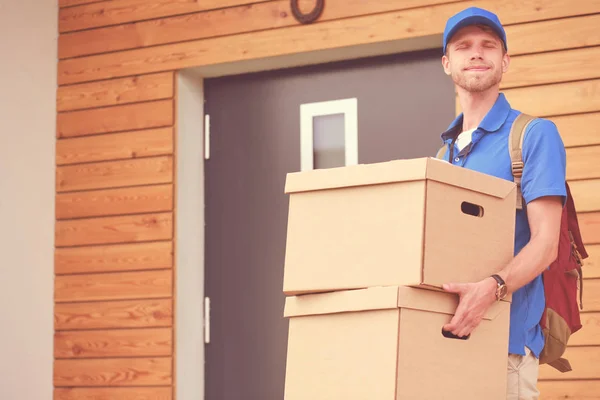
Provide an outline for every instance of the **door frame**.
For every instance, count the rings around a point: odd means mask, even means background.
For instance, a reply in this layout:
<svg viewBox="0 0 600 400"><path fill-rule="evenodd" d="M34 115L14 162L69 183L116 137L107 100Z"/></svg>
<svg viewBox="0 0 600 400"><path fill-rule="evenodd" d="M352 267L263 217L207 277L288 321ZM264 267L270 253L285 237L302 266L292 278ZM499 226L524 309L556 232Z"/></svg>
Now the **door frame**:
<svg viewBox="0 0 600 400"><path fill-rule="evenodd" d="M205 235L204 218L204 166L205 144L204 120L204 79L209 78L311 65L369 57L441 48L442 34L421 37L293 54L256 60L247 60L223 64L190 68L177 71L175 95L175 194L174 222L175 226L174 265L175 274L173 311L174 317L174 391L177 400L204 400L205 359L204 355L205 335L210 333L205 325L204 284L204 239Z"/></svg>

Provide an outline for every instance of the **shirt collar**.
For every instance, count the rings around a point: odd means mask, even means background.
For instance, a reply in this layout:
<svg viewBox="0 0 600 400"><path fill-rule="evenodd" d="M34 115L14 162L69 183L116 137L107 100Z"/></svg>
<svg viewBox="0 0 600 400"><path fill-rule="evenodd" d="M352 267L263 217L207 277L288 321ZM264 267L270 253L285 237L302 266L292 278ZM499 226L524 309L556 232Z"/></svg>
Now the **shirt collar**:
<svg viewBox="0 0 600 400"><path fill-rule="evenodd" d="M511 107L503 93L500 93L494 105L486 115L478 127L489 133L498 131L502 126L508 117L511 110ZM462 113L455 118L448 128L442 135L442 139L445 141L454 137L462 131L462 125L463 115Z"/></svg>

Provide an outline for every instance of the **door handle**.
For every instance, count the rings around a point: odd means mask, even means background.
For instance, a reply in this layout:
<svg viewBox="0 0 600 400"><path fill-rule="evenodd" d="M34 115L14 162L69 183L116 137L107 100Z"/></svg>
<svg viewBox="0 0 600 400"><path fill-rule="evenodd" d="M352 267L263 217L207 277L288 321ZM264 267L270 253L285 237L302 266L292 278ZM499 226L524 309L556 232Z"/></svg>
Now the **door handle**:
<svg viewBox="0 0 600 400"><path fill-rule="evenodd" d="M205 297L204 302L204 340L205 344L209 344L210 342L210 299L209 297Z"/></svg>

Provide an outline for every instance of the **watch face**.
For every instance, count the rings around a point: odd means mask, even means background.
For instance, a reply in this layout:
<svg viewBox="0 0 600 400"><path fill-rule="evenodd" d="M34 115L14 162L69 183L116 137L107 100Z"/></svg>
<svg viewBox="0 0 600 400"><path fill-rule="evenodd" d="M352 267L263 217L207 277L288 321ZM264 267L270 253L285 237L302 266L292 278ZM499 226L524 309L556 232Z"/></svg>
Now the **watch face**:
<svg viewBox="0 0 600 400"><path fill-rule="evenodd" d="M507 294L507 290L508 290L506 285L503 285L499 287L498 292L499 296L497 296L501 299L505 298Z"/></svg>

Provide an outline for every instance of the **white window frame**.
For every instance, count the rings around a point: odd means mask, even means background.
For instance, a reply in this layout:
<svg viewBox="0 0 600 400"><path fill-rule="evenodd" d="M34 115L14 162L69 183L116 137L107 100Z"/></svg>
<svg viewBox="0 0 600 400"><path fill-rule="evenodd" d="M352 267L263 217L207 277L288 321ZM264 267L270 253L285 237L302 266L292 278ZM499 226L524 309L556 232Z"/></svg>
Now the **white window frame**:
<svg viewBox="0 0 600 400"><path fill-rule="evenodd" d="M304 104L300 105L301 159L301 171L311 170L314 169L314 159L313 154L314 150L313 135L313 118L320 116L324 116L338 114L344 114L345 144L345 166L354 165L358 164L358 135L357 98L344 99Z"/></svg>

